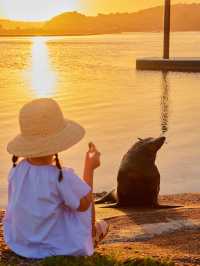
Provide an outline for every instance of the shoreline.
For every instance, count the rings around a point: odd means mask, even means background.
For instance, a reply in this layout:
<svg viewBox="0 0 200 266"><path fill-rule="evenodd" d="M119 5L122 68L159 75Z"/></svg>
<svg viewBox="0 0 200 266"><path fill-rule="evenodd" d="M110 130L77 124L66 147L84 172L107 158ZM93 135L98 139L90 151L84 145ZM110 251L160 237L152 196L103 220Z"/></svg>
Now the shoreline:
<svg viewBox="0 0 200 266"><path fill-rule="evenodd" d="M9 38L12 37L16 38L17 37L71 37L91 36L108 35L126 34L143 33L162 33L162 31L134 31L132 32L113 32L95 33L87 33L83 34L79 33L75 34L39 34L20 34L16 35L12 34L4 34L0 35L0 37L4 38L9 37ZM181 30L177 31L172 31L172 33L185 33L200 32L200 30L184 30L180 31Z"/></svg>
<svg viewBox="0 0 200 266"><path fill-rule="evenodd" d="M180 194L160 196L160 203L164 204L169 203L184 205L183 207L172 209L153 210L147 209L119 209L101 208L105 205L97 206L96 205L97 219L102 218L106 219L110 225L110 231L108 235L101 245L97 249L97 253L106 256L113 254L118 254L120 260L125 261L136 256L142 258L146 256L150 256L156 259L160 259L162 260L166 258L172 260L180 266L195 266L200 265L200 253L199 255L200 245L200 193L183 193L185 194ZM0 249L1 259L3 262L8 264L12 261L17 261L16 265L21 265L22 261L13 253L7 248L3 241L2 230L2 218L5 210L0 210ZM33 262L28 262L22 265L35 265ZM180 224L180 220L186 222ZM165 227L171 223L171 226ZM176 226L175 230L172 226Z"/></svg>
<svg viewBox="0 0 200 266"><path fill-rule="evenodd" d="M184 204L188 205L190 203L194 205L194 204L198 204L197 197L200 193L196 192L185 192L183 193L167 194L163 194L159 195L159 203L162 204L178 204L184 205ZM94 193L94 197L97 199L104 196L104 195L108 193L105 191L101 191L103 192L96 192ZM6 202L6 203L1 204L1 201L0 204L0 212L6 208L7 201L3 200L3 202Z"/></svg>

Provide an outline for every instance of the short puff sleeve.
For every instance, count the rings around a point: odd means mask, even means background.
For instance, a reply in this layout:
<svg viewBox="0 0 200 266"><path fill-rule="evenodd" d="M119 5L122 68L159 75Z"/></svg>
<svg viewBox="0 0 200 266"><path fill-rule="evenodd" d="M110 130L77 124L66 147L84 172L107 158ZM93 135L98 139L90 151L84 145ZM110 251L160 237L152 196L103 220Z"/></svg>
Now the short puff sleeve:
<svg viewBox="0 0 200 266"><path fill-rule="evenodd" d="M63 180L60 182L58 182L58 189L61 197L64 202L67 206L68 207L73 210L77 210L79 208L80 204L80 200L84 197L91 191L91 187L83 180L78 176L77 176L73 170L74 169L68 169L64 168L62 172L63 172Z"/></svg>

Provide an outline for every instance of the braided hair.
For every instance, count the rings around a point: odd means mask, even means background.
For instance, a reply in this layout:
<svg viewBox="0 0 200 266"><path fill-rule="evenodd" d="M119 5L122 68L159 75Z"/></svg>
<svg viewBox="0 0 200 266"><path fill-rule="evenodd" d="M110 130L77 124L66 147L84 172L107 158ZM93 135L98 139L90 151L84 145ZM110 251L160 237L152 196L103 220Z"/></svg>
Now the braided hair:
<svg viewBox="0 0 200 266"><path fill-rule="evenodd" d="M18 157L14 155L13 155L12 159L13 167L14 169L17 165Z"/></svg>
<svg viewBox="0 0 200 266"><path fill-rule="evenodd" d="M55 154L55 158L56 166L59 170L59 175L58 180L60 183L63 179L62 167L59 160L58 155L59 154Z"/></svg>

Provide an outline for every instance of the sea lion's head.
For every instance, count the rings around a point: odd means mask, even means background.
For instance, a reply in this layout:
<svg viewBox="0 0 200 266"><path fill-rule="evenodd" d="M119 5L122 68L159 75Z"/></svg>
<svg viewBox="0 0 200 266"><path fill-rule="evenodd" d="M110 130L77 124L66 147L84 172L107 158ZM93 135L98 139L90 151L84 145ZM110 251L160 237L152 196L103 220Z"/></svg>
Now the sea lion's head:
<svg viewBox="0 0 200 266"><path fill-rule="evenodd" d="M139 141L136 143L138 147L145 147L151 151L156 152L161 148L164 143L166 139L164 136L163 137L153 138L148 138L144 139L138 138Z"/></svg>
<svg viewBox="0 0 200 266"><path fill-rule="evenodd" d="M156 138L147 138L143 139L139 138L138 140L131 149L130 152L131 153L136 155L140 157L147 158L147 160L154 161L155 161L156 155L158 151L162 146L164 143L166 139L165 137L160 137Z"/></svg>

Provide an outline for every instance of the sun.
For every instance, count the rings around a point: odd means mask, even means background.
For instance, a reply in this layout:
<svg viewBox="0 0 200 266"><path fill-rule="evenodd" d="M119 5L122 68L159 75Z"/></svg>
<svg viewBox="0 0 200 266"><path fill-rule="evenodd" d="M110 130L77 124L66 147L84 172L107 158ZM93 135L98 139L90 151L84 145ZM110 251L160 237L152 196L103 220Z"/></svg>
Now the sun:
<svg viewBox="0 0 200 266"><path fill-rule="evenodd" d="M78 2L80 2L77 0L0 0L0 8L1 12L4 16L6 18L14 20L33 21L42 21L50 19L54 16L60 13L68 11L72 11L76 10L79 11L80 6Z"/></svg>

